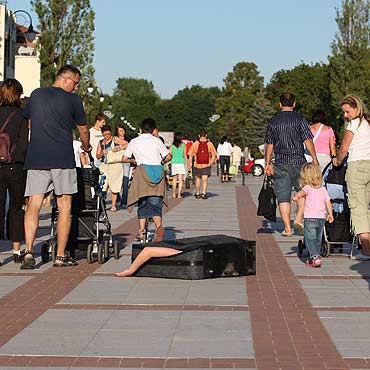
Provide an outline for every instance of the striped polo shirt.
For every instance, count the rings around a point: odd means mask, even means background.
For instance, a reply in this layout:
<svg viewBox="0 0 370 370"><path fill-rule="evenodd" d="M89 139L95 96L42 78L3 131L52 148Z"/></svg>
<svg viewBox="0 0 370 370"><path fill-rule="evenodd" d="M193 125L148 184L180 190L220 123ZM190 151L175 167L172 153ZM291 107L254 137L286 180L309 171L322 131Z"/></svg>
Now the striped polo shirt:
<svg viewBox="0 0 370 370"><path fill-rule="evenodd" d="M303 142L308 139L312 139L313 136L309 128L308 123L302 114L296 112L291 110L287 110L276 113L271 119L267 127L266 136L266 144L273 144L274 147L275 165L286 164L301 165L306 163L304 155L304 147Z"/></svg>

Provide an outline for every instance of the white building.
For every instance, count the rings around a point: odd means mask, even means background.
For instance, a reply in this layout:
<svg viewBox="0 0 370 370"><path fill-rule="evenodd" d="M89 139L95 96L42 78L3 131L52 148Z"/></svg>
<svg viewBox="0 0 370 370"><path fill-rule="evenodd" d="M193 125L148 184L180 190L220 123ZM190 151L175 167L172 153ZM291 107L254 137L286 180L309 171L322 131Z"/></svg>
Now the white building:
<svg viewBox="0 0 370 370"><path fill-rule="evenodd" d="M0 3L0 80L2 81L8 78L14 78L15 64L14 52L16 43L16 26L14 20L15 19L11 16L11 12L7 9L6 4Z"/></svg>
<svg viewBox="0 0 370 370"><path fill-rule="evenodd" d="M31 43L26 40L25 33L29 28L15 24L15 15L7 8L6 4L0 2L0 81L10 78L16 78L22 84L25 96L30 96L31 92L40 86L40 78L41 68L36 44L37 40L37 35L34 42Z"/></svg>
<svg viewBox="0 0 370 370"><path fill-rule="evenodd" d="M24 34L27 30L27 28L22 26L17 25L17 41L15 51L15 78L22 84L25 97L26 96L30 96L31 92L36 88L40 87L40 79L41 67L39 59L38 51L36 45L37 39L37 35L34 42L30 43L27 41Z"/></svg>

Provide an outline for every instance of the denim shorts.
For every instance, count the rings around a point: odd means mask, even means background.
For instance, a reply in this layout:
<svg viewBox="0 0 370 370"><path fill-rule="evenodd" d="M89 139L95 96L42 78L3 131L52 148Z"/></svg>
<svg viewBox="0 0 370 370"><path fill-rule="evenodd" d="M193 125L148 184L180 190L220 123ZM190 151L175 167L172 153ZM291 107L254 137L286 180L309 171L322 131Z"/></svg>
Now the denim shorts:
<svg viewBox="0 0 370 370"><path fill-rule="evenodd" d="M300 176L301 165L275 165L274 171L275 189L275 193L279 204L280 203L287 202L291 203L291 193L293 187L296 191L300 190L299 180Z"/></svg>
<svg viewBox="0 0 370 370"><path fill-rule="evenodd" d="M157 216L162 217L163 199L163 197L157 196L147 196L149 197L144 197L139 199L138 204L138 218L141 219L145 219L150 217Z"/></svg>

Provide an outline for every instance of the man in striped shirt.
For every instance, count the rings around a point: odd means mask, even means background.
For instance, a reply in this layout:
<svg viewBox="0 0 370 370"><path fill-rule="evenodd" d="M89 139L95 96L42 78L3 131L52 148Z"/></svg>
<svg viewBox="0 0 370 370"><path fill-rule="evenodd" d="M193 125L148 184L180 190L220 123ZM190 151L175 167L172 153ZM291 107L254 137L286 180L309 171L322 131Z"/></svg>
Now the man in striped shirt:
<svg viewBox="0 0 370 370"><path fill-rule="evenodd" d="M285 93L280 96L280 112L275 114L271 119L267 127L266 136L266 147L265 158L266 162L265 171L269 176L274 174L275 182L275 190L284 227L283 236L292 236L293 234L290 223L291 207L291 192L293 187L296 191L300 191L299 180L301 166L307 162L304 155L304 144L313 158L313 163L318 164L313 142L313 137L308 126L308 123L302 114L294 112L295 99L292 93ZM300 198L297 207L297 213L294 221L293 226L301 231L303 230L303 216L304 198ZM272 153L274 153L275 161L274 169L272 168L271 161Z"/></svg>

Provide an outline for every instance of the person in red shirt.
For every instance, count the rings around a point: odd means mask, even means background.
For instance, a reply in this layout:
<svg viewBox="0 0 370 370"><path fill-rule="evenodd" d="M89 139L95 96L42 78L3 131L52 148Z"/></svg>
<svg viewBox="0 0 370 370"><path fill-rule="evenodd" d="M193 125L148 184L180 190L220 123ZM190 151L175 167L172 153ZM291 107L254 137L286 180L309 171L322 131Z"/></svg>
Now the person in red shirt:
<svg viewBox="0 0 370 370"><path fill-rule="evenodd" d="M190 158L195 157L194 167L193 171L193 175L196 180L195 187L196 185L196 193L195 195L196 199L207 199L206 193L208 185L208 177L211 176L211 167L215 162L218 158L217 152L212 142L208 140L206 131L203 128L199 133L199 139L194 142L191 147L188 154ZM205 155L201 152L203 147L206 148ZM200 189L202 183L202 192L200 195Z"/></svg>

